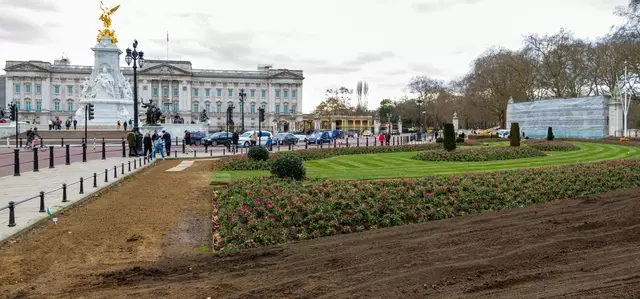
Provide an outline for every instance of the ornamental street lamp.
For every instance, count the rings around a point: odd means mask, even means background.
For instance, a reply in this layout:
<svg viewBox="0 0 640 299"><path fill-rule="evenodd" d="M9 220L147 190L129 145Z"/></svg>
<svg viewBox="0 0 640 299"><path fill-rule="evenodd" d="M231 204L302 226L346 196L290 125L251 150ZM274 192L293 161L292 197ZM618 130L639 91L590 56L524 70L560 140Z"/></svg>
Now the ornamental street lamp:
<svg viewBox="0 0 640 299"><path fill-rule="evenodd" d="M133 51L129 48L126 49L126 53L125 60L128 66L133 62L133 85L134 115L134 124L133 131L135 135L136 139L136 153L139 153L142 149L142 135L139 130L139 122L138 101L137 90L138 92L137 81L137 69L138 67L142 68L144 64L144 52L138 52L137 49L138 42L134 39L133 47Z"/></svg>
<svg viewBox="0 0 640 299"><path fill-rule="evenodd" d="M244 90L245 89L240 89L240 93L239 94L240 98L239 100L241 104L241 124L243 133L245 131L244 120L244 111L245 105L244 105L246 98L246 94Z"/></svg>
<svg viewBox="0 0 640 299"><path fill-rule="evenodd" d="M421 99L418 99L417 102L418 106L419 104L419 109L420 113L419 116L420 128L420 132L422 132L423 128L422 129L423 124L423 120L422 113L423 115L422 104L425 102Z"/></svg>
<svg viewBox="0 0 640 299"><path fill-rule="evenodd" d="M389 111L386 115L388 120L388 124L387 128L388 126L387 133L390 134L391 132L390 133L391 129L391 122L390 120L392 115Z"/></svg>

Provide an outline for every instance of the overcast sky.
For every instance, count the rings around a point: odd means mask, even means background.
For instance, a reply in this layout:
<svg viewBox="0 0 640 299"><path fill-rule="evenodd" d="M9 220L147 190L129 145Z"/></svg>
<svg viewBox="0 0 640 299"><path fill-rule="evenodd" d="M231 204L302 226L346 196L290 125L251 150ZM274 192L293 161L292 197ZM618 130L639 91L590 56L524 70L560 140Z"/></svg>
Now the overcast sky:
<svg viewBox="0 0 640 299"><path fill-rule="evenodd" d="M223 1L186 0L174 1L128 0L104 0L106 6L122 5L112 18L121 49L125 49L136 37L147 58L167 59L166 35L169 31L169 59L191 60L194 68L255 70L258 64L272 64L276 68L300 69L304 71L304 112L311 111L324 97L325 89L343 86L355 89L358 80L367 80L370 86L369 107L375 109L382 98L398 98L406 94L405 87L411 76L424 75L446 79L454 79L466 73L472 60L492 45L515 49L522 45L522 35L553 33L565 26L581 37L594 37L602 35L621 20L612 14L616 5L625 5L627 0L389 0L245 0ZM97 31L101 24L98 18L101 13L98 0L0 0L0 63L9 60L41 60L51 62L65 52L73 64L91 65Z"/></svg>

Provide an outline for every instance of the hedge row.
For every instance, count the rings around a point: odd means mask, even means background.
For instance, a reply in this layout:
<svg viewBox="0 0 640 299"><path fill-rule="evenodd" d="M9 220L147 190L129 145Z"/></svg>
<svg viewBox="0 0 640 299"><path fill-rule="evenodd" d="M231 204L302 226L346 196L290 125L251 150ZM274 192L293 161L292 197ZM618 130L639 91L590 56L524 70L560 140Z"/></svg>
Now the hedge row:
<svg viewBox="0 0 640 299"><path fill-rule="evenodd" d="M580 149L579 147L574 144L568 142L558 141L536 140L528 140L524 143L528 145L528 147L536 149L542 151L576 151Z"/></svg>
<svg viewBox="0 0 640 299"><path fill-rule="evenodd" d="M231 157L221 163L219 170L233 171L234 170L269 170L272 162L276 159L283 156L295 156L300 158L304 161L324 159L337 156L350 155L371 154L401 152L415 152L443 148L442 144L420 144L418 145L384 146L354 147L333 148L321 149L310 149L282 152L269 155L269 159L265 161L256 161L248 159L246 155Z"/></svg>
<svg viewBox="0 0 640 299"><path fill-rule="evenodd" d="M640 160L632 159L568 165L531 169L479 173L451 176L436 176L413 180L361 181L336 181L317 179L299 181L258 178L235 182L216 196L217 211L214 215L214 224L217 229L215 248L219 250L230 250L263 246L340 234L447 218L486 211L520 207L536 203L575 197L640 186Z"/></svg>
<svg viewBox="0 0 640 299"><path fill-rule="evenodd" d="M492 161L517 159L534 157L545 156L544 152L531 147L487 147L483 148L475 148L452 151L436 150L423 151L416 154L413 158L417 160L430 161L468 162Z"/></svg>

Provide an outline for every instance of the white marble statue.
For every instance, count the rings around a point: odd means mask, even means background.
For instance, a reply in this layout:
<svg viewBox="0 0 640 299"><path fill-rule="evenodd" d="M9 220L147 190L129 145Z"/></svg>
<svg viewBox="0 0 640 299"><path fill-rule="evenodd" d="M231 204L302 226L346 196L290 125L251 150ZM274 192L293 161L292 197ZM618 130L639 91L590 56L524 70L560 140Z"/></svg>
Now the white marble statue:
<svg viewBox="0 0 640 299"><path fill-rule="evenodd" d="M115 98L116 96L114 80L112 76L107 72L107 68L103 66L102 72L97 75L94 81L95 83L99 83L103 90L108 94Z"/></svg>
<svg viewBox="0 0 640 299"><path fill-rule="evenodd" d="M118 109L118 116L124 121L128 121L131 117L130 113L128 111L124 106L120 106Z"/></svg>
<svg viewBox="0 0 640 299"><path fill-rule="evenodd" d="M96 96L95 84L92 84L88 77L85 77L81 93L81 97L84 98L95 98Z"/></svg>
<svg viewBox="0 0 640 299"><path fill-rule="evenodd" d="M123 98L127 100L133 100L133 95L131 86L128 79L127 79L125 80L124 81L124 96Z"/></svg>

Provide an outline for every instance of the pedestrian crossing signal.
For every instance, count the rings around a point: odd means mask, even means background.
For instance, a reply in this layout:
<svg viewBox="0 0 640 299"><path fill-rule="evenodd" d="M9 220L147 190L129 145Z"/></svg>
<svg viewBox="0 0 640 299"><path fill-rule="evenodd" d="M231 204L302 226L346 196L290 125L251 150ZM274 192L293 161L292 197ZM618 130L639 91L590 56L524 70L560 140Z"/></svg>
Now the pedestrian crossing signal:
<svg viewBox="0 0 640 299"><path fill-rule="evenodd" d="M92 104L87 104L88 114L88 118L89 120L93 120L94 118L94 105Z"/></svg>

